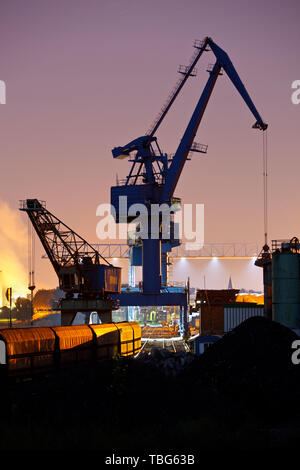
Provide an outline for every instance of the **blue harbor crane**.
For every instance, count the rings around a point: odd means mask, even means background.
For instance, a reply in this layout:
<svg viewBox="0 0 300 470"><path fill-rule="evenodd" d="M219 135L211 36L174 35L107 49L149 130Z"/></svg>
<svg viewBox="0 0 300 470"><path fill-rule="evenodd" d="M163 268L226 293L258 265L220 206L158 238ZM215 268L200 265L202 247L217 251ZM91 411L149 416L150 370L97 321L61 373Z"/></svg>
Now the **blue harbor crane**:
<svg viewBox="0 0 300 470"><path fill-rule="evenodd" d="M129 174L121 184L111 187L111 204L113 208L113 214L117 223L132 223L141 207L147 207L147 213L138 226L134 237L129 239L128 243L131 247L131 264L142 266L142 290L138 292L121 293L116 295L122 306L150 306L179 305L183 311L181 326L181 332L185 331L187 324L187 292L175 292L168 284L167 274L168 262L168 253L176 246L180 245L176 224L174 222L174 212L180 208L180 199L173 195L185 164L192 152L207 153L207 146L196 142L195 137L218 77L224 70L256 119L253 128L265 131L267 127L257 110L228 55L209 36L203 40L194 42L195 51L188 66L180 66L178 71L181 76L151 127L146 134L135 139L124 146L115 147L112 151L113 158L118 159L127 158L132 164ZM208 68L209 77L174 155L169 155L162 152L157 140L156 133L188 78L196 75L195 67L204 51L213 51L216 60L214 64ZM158 219L158 231L153 232L151 228L151 210ZM166 219L162 216L167 212L169 213L167 230L165 230ZM138 209L135 213L130 208Z"/></svg>

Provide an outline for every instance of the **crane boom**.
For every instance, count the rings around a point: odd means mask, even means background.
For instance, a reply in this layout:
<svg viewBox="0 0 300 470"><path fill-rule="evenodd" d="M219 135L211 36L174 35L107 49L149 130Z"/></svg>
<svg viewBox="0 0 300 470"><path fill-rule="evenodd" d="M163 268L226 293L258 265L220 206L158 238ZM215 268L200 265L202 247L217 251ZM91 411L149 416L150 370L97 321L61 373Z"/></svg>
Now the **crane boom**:
<svg viewBox="0 0 300 470"><path fill-rule="evenodd" d="M120 292L120 287L121 273L120 269L113 266L93 247L85 240L59 219L46 209L44 201L40 201L36 199L28 199L21 202L20 210L26 212L46 252L59 279L60 286L62 290L70 294L78 293L88 296L104 297L107 292ZM99 263L101 258L106 264Z"/></svg>
<svg viewBox="0 0 300 470"><path fill-rule="evenodd" d="M169 167L164 188L162 195L162 200L167 201L172 197L185 163L203 116L210 97L221 69L224 69L230 79L256 119L256 123L252 126L261 130L265 130L268 126L262 119L248 93L232 63L227 54L208 37L207 43L211 48L215 55L217 60L211 72L209 78L191 118L180 143Z"/></svg>
<svg viewBox="0 0 300 470"><path fill-rule="evenodd" d="M189 77L192 76L194 69L202 54L206 49L209 37L207 37L202 41L195 41L194 46L196 50L190 61L190 65L186 67L186 71L183 72L179 70L183 77L179 79L174 88L170 94L166 102L150 128L147 133L151 138L158 129L163 120L166 116L169 110Z"/></svg>
<svg viewBox="0 0 300 470"><path fill-rule="evenodd" d="M100 256L107 265L111 265L106 259L99 254L97 250L79 235L54 215L50 211L46 209L44 201L40 201L36 199L28 199L25 201L21 201L21 206L20 210L26 211L31 222L55 270L57 274L61 267L78 263L83 256L88 256L92 260L94 264L99 264Z"/></svg>
<svg viewBox="0 0 300 470"><path fill-rule="evenodd" d="M223 50L210 38L208 38L208 44L220 64L222 68L226 73L242 97L252 113L256 119L256 123L252 126L261 130L266 130L268 126L263 120L257 110L245 87L240 78L227 53Z"/></svg>
<svg viewBox="0 0 300 470"><path fill-rule="evenodd" d="M193 114L175 154L169 167L162 195L162 201L167 201L172 197L191 148L197 131L214 87L221 68L220 64L217 62L213 69Z"/></svg>

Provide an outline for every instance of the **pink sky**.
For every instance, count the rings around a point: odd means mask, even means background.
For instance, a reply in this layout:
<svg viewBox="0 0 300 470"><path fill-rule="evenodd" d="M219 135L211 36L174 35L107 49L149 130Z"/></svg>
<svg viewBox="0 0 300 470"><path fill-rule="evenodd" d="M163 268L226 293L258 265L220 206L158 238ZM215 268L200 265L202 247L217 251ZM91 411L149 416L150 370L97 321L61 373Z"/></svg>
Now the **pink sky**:
<svg viewBox="0 0 300 470"><path fill-rule="evenodd" d="M291 82L300 78L299 29L300 4L297 0L279 1L196 0L124 1L66 0L38 1L2 0L0 8L0 79L7 83L7 103L0 106L1 186L0 198L17 211L19 198L36 197L46 200L49 209L91 242L96 242L96 206L110 199L110 186L115 184L116 172L121 178L126 176L130 168L128 162L112 161L111 149L144 134L155 117L178 78L177 66L188 62L193 52L193 41L209 35L228 53L261 115L269 125L269 239L284 238L300 235L299 152L300 106L291 103ZM219 78L195 141L208 144L208 156L195 156L186 165L175 193L186 203L205 203L205 242L263 242L262 133L251 128L255 120L225 74ZM207 78L206 65L213 61L213 54L205 53L198 66L198 76L190 81L157 134L162 149L167 152L175 151ZM45 260L40 261L41 248L37 252L37 279L40 284L56 285L56 276Z"/></svg>

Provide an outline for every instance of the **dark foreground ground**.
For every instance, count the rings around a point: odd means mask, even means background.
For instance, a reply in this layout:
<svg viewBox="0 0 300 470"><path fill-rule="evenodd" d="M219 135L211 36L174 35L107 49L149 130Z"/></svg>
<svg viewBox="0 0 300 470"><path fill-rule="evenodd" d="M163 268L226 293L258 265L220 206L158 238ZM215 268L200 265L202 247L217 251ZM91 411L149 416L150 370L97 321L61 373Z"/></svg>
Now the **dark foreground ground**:
<svg viewBox="0 0 300 470"><path fill-rule="evenodd" d="M8 385L3 382L0 388L0 450L87 450L117 451L132 450L139 452L191 451L233 449L251 450L256 449L297 449L300 435L300 365L293 365L291 360L293 340L298 338L294 333L276 323L258 317L248 320L207 350L201 358L185 361L178 357L177 362L184 365L177 367L177 374L166 374L162 363L173 358L171 352L164 357L157 353L149 358L133 359L116 359L98 364L81 366L30 381Z"/></svg>

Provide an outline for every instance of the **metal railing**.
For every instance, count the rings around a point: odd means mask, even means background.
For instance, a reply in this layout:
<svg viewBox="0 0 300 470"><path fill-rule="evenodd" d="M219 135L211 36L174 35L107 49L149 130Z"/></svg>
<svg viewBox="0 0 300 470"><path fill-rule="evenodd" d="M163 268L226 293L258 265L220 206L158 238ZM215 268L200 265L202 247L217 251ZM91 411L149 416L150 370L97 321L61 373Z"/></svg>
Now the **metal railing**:
<svg viewBox="0 0 300 470"><path fill-rule="evenodd" d="M260 251L258 243L209 243L205 244L201 247L198 247L197 244L190 243L186 244L183 244L179 247L175 247L170 254L170 258L240 258L254 258L258 256ZM128 258L130 253L129 248L126 244L93 244L92 246L103 256L106 258Z"/></svg>
<svg viewBox="0 0 300 470"><path fill-rule="evenodd" d="M208 243L200 247L193 243L187 243L173 249L170 254L170 258L180 259L185 258L195 259L234 258L243 258L248 259L253 258L257 258L260 252L259 245L256 243ZM105 258L129 258L130 254L130 248L126 243L116 244L95 243L90 245L95 249ZM47 255L43 254L42 258L47 258Z"/></svg>

